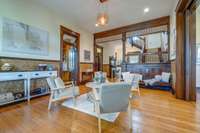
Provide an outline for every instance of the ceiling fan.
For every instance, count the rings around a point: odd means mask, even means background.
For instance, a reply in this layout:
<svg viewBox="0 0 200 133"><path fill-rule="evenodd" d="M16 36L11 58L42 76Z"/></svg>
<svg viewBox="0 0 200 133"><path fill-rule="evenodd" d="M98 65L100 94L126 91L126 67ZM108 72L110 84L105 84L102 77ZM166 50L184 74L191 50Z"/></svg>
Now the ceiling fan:
<svg viewBox="0 0 200 133"><path fill-rule="evenodd" d="M95 27L101 26L105 26L108 22L109 17L108 16L107 9L106 5L107 6L105 3L109 1L107 0L99 0L100 4L100 9L101 9L97 16L97 21L95 25L97 26Z"/></svg>

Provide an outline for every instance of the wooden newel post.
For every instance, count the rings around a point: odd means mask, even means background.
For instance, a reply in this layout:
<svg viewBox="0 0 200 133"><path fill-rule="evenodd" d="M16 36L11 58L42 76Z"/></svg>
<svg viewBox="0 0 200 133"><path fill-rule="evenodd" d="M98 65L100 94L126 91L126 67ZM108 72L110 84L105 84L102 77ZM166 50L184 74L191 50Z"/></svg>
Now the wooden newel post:
<svg viewBox="0 0 200 133"><path fill-rule="evenodd" d="M126 71L126 33L122 33L122 57L123 55L122 60L122 71Z"/></svg>

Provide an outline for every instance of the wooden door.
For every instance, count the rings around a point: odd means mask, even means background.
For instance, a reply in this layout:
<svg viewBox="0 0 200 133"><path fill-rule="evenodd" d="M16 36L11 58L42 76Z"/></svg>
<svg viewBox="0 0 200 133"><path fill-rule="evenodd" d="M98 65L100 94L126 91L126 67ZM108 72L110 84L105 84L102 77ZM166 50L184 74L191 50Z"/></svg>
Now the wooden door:
<svg viewBox="0 0 200 133"><path fill-rule="evenodd" d="M95 70L98 71L103 71L103 47L101 47L97 45L96 44L95 53Z"/></svg>
<svg viewBox="0 0 200 133"><path fill-rule="evenodd" d="M198 31L200 34L200 27L197 25L200 25L200 19L196 17L200 10L199 5L200 0L195 0L187 10L186 9L185 16L185 34L186 43L185 48L185 58L186 64L185 62L186 73L185 71L186 79L186 86L186 100L196 100L196 99L198 96L197 91L198 93L198 88L200 87L200 83L198 83L200 76L200 67L199 65L200 63L198 59L199 54L198 53L200 49L199 44L200 43L199 39L198 39L200 35L197 35ZM200 15L198 16L199 18L200 16Z"/></svg>

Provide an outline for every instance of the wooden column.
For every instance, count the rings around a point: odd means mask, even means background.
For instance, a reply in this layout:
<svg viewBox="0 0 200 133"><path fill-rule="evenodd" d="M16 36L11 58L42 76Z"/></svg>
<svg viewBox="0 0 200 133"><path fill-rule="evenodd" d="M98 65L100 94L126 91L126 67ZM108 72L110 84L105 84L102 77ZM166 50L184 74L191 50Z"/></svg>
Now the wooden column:
<svg viewBox="0 0 200 133"><path fill-rule="evenodd" d="M185 45L184 38L185 38L184 34L185 30L184 15L183 13L177 12L176 16L177 18L176 26L177 30L177 34L176 51L176 91L175 89L176 93L176 98L183 99L185 99L185 61L184 57L185 53L184 54L185 47L184 43Z"/></svg>
<svg viewBox="0 0 200 133"><path fill-rule="evenodd" d="M122 33L122 46L123 44L122 48L123 46L122 57L123 55L122 60L123 64L127 63L126 62L126 58L125 60L126 54L126 33Z"/></svg>
<svg viewBox="0 0 200 133"><path fill-rule="evenodd" d="M122 71L126 71L126 33L122 33Z"/></svg>

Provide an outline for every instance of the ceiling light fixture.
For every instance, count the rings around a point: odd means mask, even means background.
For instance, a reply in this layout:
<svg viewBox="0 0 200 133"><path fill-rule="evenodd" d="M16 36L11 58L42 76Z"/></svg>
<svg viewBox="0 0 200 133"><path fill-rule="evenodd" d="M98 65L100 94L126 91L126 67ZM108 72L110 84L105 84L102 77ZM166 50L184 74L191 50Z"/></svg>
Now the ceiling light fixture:
<svg viewBox="0 0 200 133"><path fill-rule="evenodd" d="M150 9L149 8L145 8L144 11L144 13L148 13Z"/></svg>
<svg viewBox="0 0 200 133"><path fill-rule="evenodd" d="M101 26L106 26L104 25L108 24L109 17L107 12L108 8L107 10L107 5L106 5L108 0L99 0L100 2L100 10L97 16L97 21L95 25L96 27Z"/></svg>

